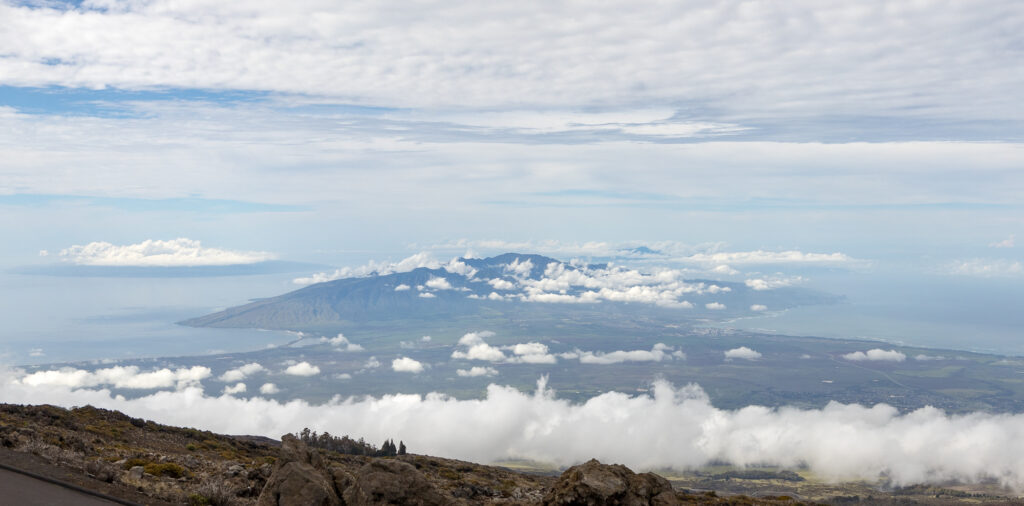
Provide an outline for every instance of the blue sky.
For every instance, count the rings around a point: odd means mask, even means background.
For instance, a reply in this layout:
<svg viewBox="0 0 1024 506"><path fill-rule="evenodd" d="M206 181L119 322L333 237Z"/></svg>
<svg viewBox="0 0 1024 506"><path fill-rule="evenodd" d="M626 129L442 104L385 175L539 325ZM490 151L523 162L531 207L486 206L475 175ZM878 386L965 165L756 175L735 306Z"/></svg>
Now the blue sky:
<svg viewBox="0 0 1024 506"><path fill-rule="evenodd" d="M1023 279L1016 238L1024 237L1024 161L1021 89L1024 16L1014 2L700 2L586 5L519 2L499 7L463 2L415 4L302 1L285 5L163 1L3 2L0 65L0 202L3 264L12 266L61 260L51 252L99 241L125 245L184 237L221 249L270 252L285 260L341 264L330 252L356 251L393 257L419 246L462 240L714 243L720 250L838 252L901 270Z"/></svg>

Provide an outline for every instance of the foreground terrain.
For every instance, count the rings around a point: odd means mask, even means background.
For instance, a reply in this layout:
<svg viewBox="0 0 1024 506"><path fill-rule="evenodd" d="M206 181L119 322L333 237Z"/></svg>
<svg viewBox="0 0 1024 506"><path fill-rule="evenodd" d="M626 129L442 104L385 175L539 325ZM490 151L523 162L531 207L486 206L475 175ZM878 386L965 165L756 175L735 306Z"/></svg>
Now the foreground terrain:
<svg viewBox="0 0 1024 506"><path fill-rule="evenodd" d="M413 454L384 457L349 455L312 448L289 434L281 440L221 435L193 429L172 427L89 406L69 410L50 406L0 405L0 462L127 501L148 504L224 505L229 504L466 504L502 503L513 504L843 504L847 503L942 504L961 502L1004 504L1023 504L995 487L969 490L961 487L918 487L883 491L863 483L832 485L817 482L793 471L716 469L677 474L636 474L622 466L607 465L592 461L561 472L525 471Z"/></svg>

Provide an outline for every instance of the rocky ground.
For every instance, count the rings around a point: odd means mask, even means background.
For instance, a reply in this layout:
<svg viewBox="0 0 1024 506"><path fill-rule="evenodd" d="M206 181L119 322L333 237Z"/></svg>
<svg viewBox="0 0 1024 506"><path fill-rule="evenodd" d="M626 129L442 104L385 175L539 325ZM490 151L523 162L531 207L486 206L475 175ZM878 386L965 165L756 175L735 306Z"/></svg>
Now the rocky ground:
<svg viewBox="0 0 1024 506"><path fill-rule="evenodd" d="M143 504L232 505L344 505L389 504L436 505L449 504L620 505L723 504L812 504L816 502L770 492L773 483L740 495L680 489L664 478L652 473L637 474L624 467L591 461L564 471L560 476L527 473L442 458L410 454L391 457L354 456L310 448L294 437L284 436L281 442L265 438L220 435L188 428L169 427L108 410L85 407L68 410L51 406L0 405L0 462L123 499ZM838 496L814 500L818 503L885 502L896 504L931 503L965 499L975 502L1012 502L1006 498L985 497L935 498L929 490L913 495Z"/></svg>

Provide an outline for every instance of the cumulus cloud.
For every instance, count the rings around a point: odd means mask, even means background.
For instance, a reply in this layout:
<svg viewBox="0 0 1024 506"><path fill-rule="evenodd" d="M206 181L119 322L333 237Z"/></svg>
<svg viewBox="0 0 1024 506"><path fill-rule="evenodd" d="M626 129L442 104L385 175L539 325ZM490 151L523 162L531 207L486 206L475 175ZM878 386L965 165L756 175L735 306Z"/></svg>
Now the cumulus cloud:
<svg viewBox="0 0 1024 506"><path fill-rule="evenodd" d="M563 358L576 358L583 364L589 364L606 365L627 362L659 362L663 360L670 360L673 356L677 358L685 358L685 354L674 350L663 343L658 343L650 350L614 351L605 353L584 351L577 350L559 355Z"/></svg>
<svg viewBox="0 0 1024 506"><path fill-rule="evenodd" d="M321 371L319 367L311 364L309 362L303 361L290 366L285 369L284 373L289 375L300 376L311 376L318 375Z"/></svg>
<svg viewBox="0 0 1024 506"><path fill-rule="evenodd" d="M431 342L432 338L428 335L423 335L420 340L425 343L430 342Z"/></svg>
<svg viewBox="0 0 1024 506"><path fill-rule="evenodd" d="M200 387L160 392L130 400L105 390L74 390L62 385L31 386L23 381L12 381L9 372L0 384L0 393L6 402L73 406L88 404L170 424L190 426L222 433L241 433L277 437L304 425L323 432L358 434L374 441L400 434L406 441L416 441L419 452L487 463L510 458L543 461L565 466L592 458L621 463L638 470L694 468L713 462L728 462L738 466L771 465L794 469L802 466L826 480L860 479L873 481L885 476L896 486L952 480L971 482L993 479L1016 490L1024 490L1024 415L973 414L949 415L929 406L903 415L884 403L871 407L831 403L820 409L749 407L729 411L714 407L704 392L694 385L678 388L664 381L655 381L649 394L602 393L579 404L557 398L542 380L533 394L509 386L489 385L485 399L459 400L443 394L411 395L401 394L334 400L315 406L299 399L283 402L260 397L206 396Z"/></svg>
<svg viewBox="0 0 1024 506"><path fill-rule="evenodd" d="M906 358L906 354L893 350L886 350L875 348L866 352L858 351L842 355L843 359L851 361L878 361L903 362Z"/></svg>
<svg viewBox="0 0 1024 506"><path fill-rule="evenodd" d="M512 282L504 279L498 278L488 280L488 282L494 289L499 290L511 290L515 289L516 285Z"/></svg>
<svg viewBox="0 0 1024 506"><path fill-rule="evenodd" d="M423 292L418 295L418 297L423 298L428 298L426 299L433 298L437 298L435 297L437 296L432 293L428 292Z"/></svg>
<svg viewBox="0 0 1024 506"><path fill-rule="evenodd" d="M229 370L222 374L218 379L223 382L238 382L253 374L264 371L266 370L260 363L249 363L237 368Z"/></svg>
<svg viewBox="0 0 1024 506"><path fill-rule="evenodd" d="M280 390L275 384L271 383L264 383L260 388L260 393L266 395L272 395L278 393Z"/></svg>
<svg viewBox="0 0 1024 506"><path fill-rule="evenodd" d="M922 354L914 355L914 359L918 361L932 361L945 360L947 357L942 356Z"/></svg>
<svg viewBox="0 0 1024 506"><path fill-rule="evenodd" d="M750 306L750 310L753 311L759 311L757 312L765 311L767 310L767 306L760 304L754 304Z"/></svg>
<svg viewBox="0 0 1024 506"><path fill-rule="evenodd" d="M449 290L454 289L450 283L447 279L440 277L433 277L424 284L429 288L437 290Z"/></svg>
<svg viewBox="0 0 1024 506"><path fill-rule="evenodd" d="M745 279L745 285L754 290L759 291L769 290L781 287L791 286L791 285L802 282L803 278L799 276L793 277L780 277Z"/></svg>
<svg viewBox="0 0 1024 506"><path fill-rule="evenodd" d="M380 262L372 261L362 266L354 267L343 267L330 272L316 273L310 276L292 279L294 284L306 285L348 278L363 277L374 275L384 275L411 271L422 267L432 269L442 268L442 263L427 252L420 252L396 262ZM399 285L395 291L405 290L409 288L398 288L405 285Z"/></svg>
<svg viewBox="0 0 1024 506"><path fill-rule="evenodd" d="M424 365L418 361L408 357L400 357L392 361L392 369L397 372L421 373L424 369Z"/></svg>
<svg viewBox="0 0 1024 506"><path fill-rule="evenodd" d="M394 289L394 291L398 292L399 291L407 291L411 289L411 287L407 284L398 284Z"/></svg>
<svg viewBox="0 0 1024 506"><path fill-rule="evenodd" d="M274 259L275 255L264 252L244 252L202 247L200 241L184 238L171 240L146 240L138 244L116 245L105 242L94 242L83 245L74 245L59 252L62 259L78 265L130 267L176 267L219 266L257 263Z"/></svg>
<svg viewBox="0 0 1024 506"><path fill-rule="evenodd" d="M246 384L239 382L232 386L226 386L223 390L224 395L232 395L240 393L244 393L247 389Z"/></svg>
<svg viewBox="0 0 1024 506"><path fill-rule="evenodd" d="M501 362L507 359L505 353L499 348L488 344L482 340L480 334L476 333L468 333L460 339L459 344L468 348L465 351L461 350L456 350L452 352L451 359L477 360L496 362Z"/></svg>
<svg viewBox="0 0 1024 506"><path fill-rule="evenodd" d="M731 349L724 352L724 355L727 360L735 359L754 360L761 358L762 354L746 346L742 346L737 348Z"/></svg>
<svg viewBox="0 0 1024 506"><path fill-rule="evenodd" d="M363 351L364 349L361 345L352 343L340 332L335 338L321 338L321 341L328 343L333 346L348 351Z"/></svg>
<svg viewBox="0 0 1024 506"><path fill-rule="evenodd" d="M498 372L495 368L491 367L475 366L468 369L457 369L456 374L461 377L497 376Z"/></svg>
<svg viewBox="0 0 1024 506"><path fill-rule="evenodd" d="M141 373L138 366L116 366L109 368L99 369L92 371L70 368L40 371L22 377L19 381L29 386L60 386L75 389L109 385L115 388L126 389L153 389L174 387L181 388L198 383L211 376L211 368L200 366L172 370L167 368Z"/></svg>
<svg viewBox="0 0 1024 506"><path fill-rule="evenodd" d="M705 304L705 307L710 310L722 310L726 309L726 305L718 302L712 302Z"/></svg>

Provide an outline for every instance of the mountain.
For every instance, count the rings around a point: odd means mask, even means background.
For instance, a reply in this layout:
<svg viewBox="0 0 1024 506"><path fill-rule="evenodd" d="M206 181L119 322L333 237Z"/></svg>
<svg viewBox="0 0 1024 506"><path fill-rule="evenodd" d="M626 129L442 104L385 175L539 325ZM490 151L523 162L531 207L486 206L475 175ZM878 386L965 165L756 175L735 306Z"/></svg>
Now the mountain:
<svg viewBox="0 0 1024 506"><path fill-rule="evenodd" d="M179 323L199 327L254 328L285 330L299 330L352 322L456 318L467 315L536 312L550 315L591 311L670 314L674 318L737 316L750 313L752 304L774 309L834 301L834 297L812 291L788 287L771 290L755 290L744 284L703 279L682 280L682 271L663 270L650 274L606 264L567 263L553 258L532 254L508 253L488 258L459 258L445 265L418 268L405 272L376 272L368 276L347 278L319 283L275 297L264 299Z"/></svg>

